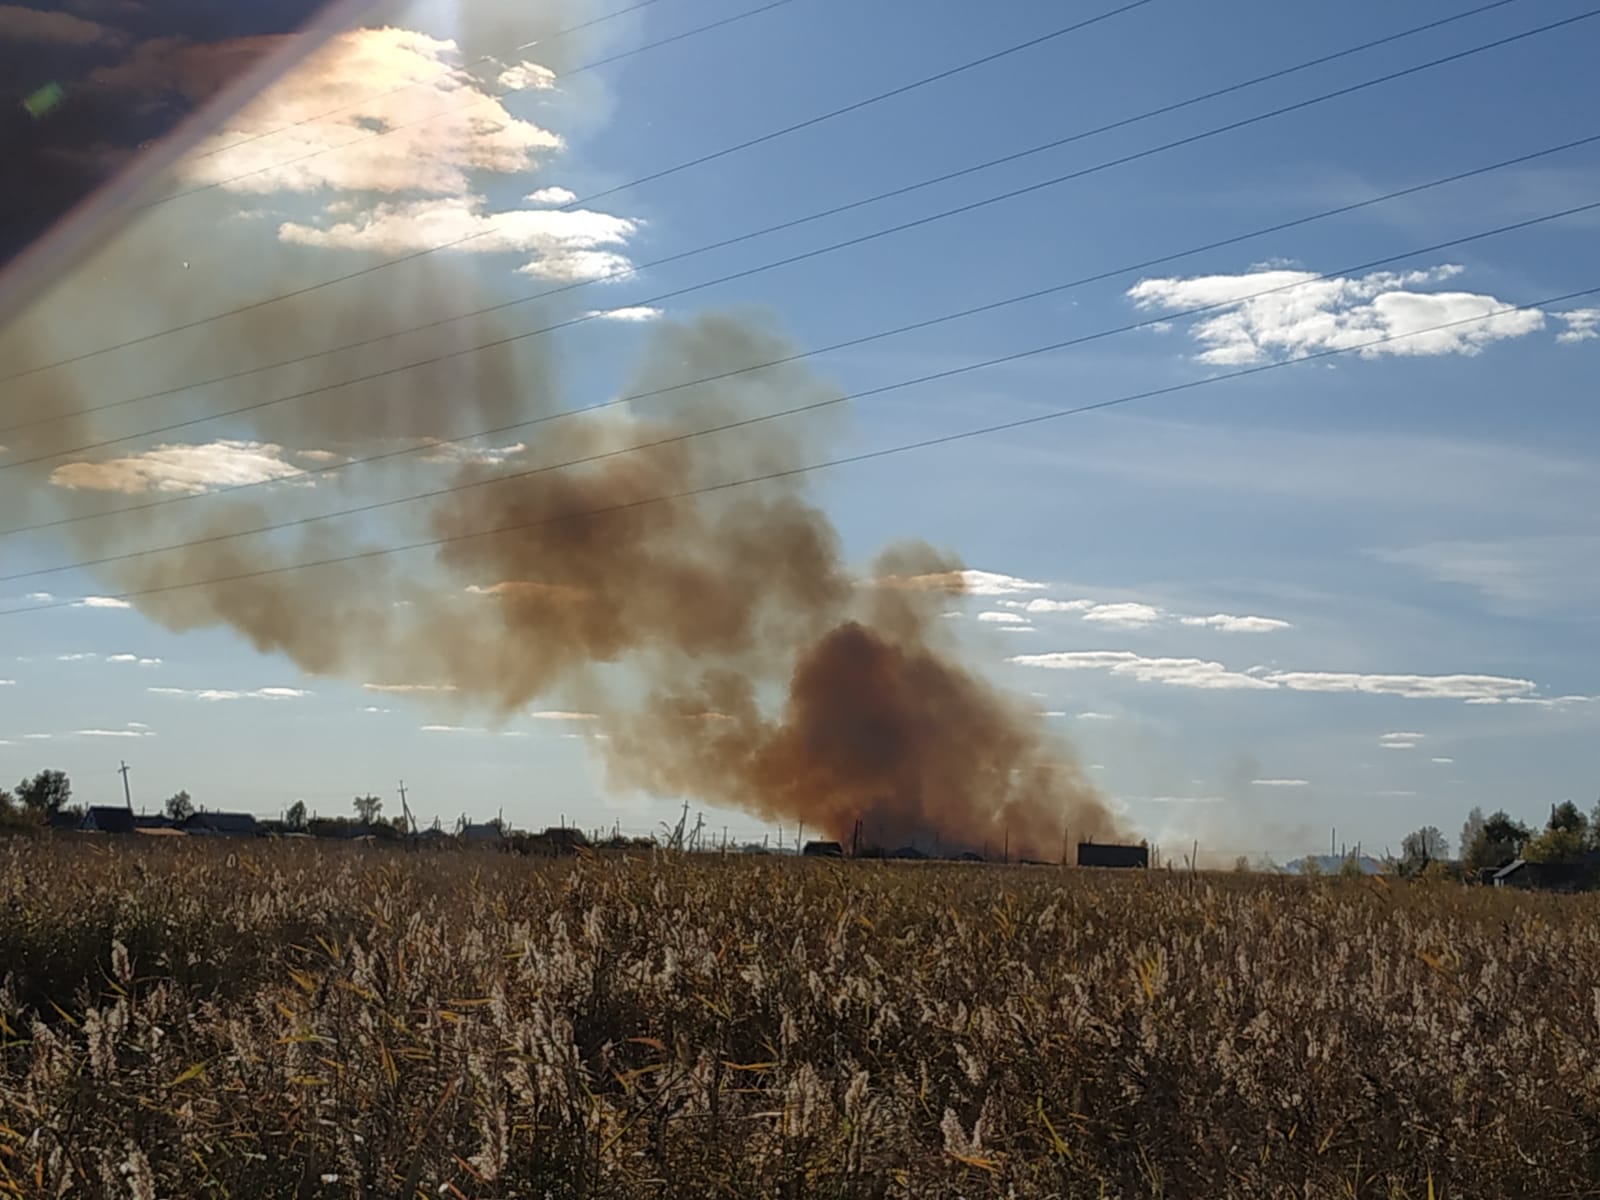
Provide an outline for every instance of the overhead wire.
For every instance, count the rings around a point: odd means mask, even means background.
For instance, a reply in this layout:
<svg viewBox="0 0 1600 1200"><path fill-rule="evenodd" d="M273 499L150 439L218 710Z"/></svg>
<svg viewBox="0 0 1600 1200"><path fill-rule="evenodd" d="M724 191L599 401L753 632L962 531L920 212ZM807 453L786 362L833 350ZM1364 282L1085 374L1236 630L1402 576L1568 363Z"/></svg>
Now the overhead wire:
<svg viewBox="0 0 1600 1200"><path fill-rule="evenodd" d="M574 521L594 519L651 506L814 473L1043 424L1047 422L1188 391L1367 350L1516 313L1546 309L1551 306L1600 294L1600 284L1401 333L1383 335L1358 343L1308 353L1304 355L1109 398L1105 400L994 423L798 466L598 507L552 514L542 518L306 561L124 591L107 598L128 602L147 596L234 583L431 548ZM72 606L77 601L63 601L0 609L0 617L39 613ZM1045 351L1036 350L989 361L988 365Z"/></svg>
<svg viewBox="0 0 1600 1200"><path fill-rule="evenodd" d="M1152 3L1157 0L1127 0L1121 6L940 71L793 124L601 190L562 205L558 209L572 208L739 152L921 88L1034 47ZM520 89L508 89L416 120L394 124L332 147L327 147L241 174L168 195L151 202L147 208L289 166L378 137L488 103ZM661 41L661 45L774 9L794 0L771 0L768 4ZM604 64L639 51L634 49L584 67Z"/></svg>
<svg viewBox="0 0 1600 1200"><path fill-rule="evenodd" d="M498 92L488 92L467 103L440 110L409 121L393 123L332 146L325 147L234 175L161 196L136 206L137 210L148 210L193 195L213 190L332 153L498 100L527 89L524 87L508 87ZM567 77L718 29L790 4L796 0L768 0L763 4L654 41L583 64L564 73ZM1138 0L1143 4L1152 0Z"/></svg>
<svg viewBox="0 0 1600 1200"><path fill-rule="evenodd" d="M413 88L454 78L486 64L503 62L501 55L518 52L547 44L569 35L638 11L660 2L660 0L638 0L630 5L553 32L541 38L529 40L445 69L433 75L411 80L353 101L246 136L222 146L189 153L185 161L195 162L338 115L370 104ZM630 53L639 53L660 43L652 43L646 46L634 48ZM587 64L574 70L587 70L598 64Z"/></svg>
<svg viewBox="0 0 1600 1200"><path fill-rule="evenodd" d="M1381 204L1600 142L1600 134L1593 134L1413 185L1111 269L1104 270L986 304L857 337L663 389L630 394L596 404L532 417L459 435L303 468L294 478L301 481L346 469L527 429L556 420L588 414L698 384L704 384L853 347L1158 266ZM203 493L166 496L101 512L82 513L0 530L2 537L191 502L274 485L280 479L265 479L222 486Z"/></svg>
<svg viewBox="0 0 1600 1200"><path fill-rule="evenodd" d="M1599 16L1600 7L1583 13L1337 89L1041 181L872 232L635 301L630 306L651 305L825 255L1010 200L1311 107ZM181 420L127 434L0 463L0 471L96 450L222 419L459 358L595 320L600 314L589 314L454 350L443 352L346 379ZM82 415L244 377L280 366L287 362L245 370L75 410L68 415ZM289 361L303 361L323 356L319 353Z"/></svg>
<svg viewBox="0 0 1600 1200"><path fill-rule="evenodd" d="M1471 234L1346 266L1313 277L1299 278L1250 293L1113 327L859 391L726 422L711 427L677 433L560 462L547 464L327 512L179 542L3 575L0 582L10 582L115 563L294 528L525 479L809 413L1087 344L1125 333L1232 309L1245 303L1412 258L1600 210L1599 200ZM630 402L776 366L822 352L813 351L620 398L605 405ZM1061 290L1052 287L918 323L893 332L926 327ZM855 339L843 345L855 345L892 335L887 333Z"/></svg>
<svg viewBox="0 0 1600 1200"><path fill-rule="evenodd" d="M800 226L1014 162L1093 137L1124 128L1417 35L1523 0L1494 0L1479 7L1456 13L1122 118L964 167L640 264L458 314L422 325L398 330L252 369L266 370L369 345L406 333L497 311L601 283L626 278L640 272ZM365 276L486 235L475 233L370 266L170 327L0 377L4 383L183 332ZM53 417L1 428L0 433L58 418ZM586 203L587 198L570 202L574 205Z"/></svg>

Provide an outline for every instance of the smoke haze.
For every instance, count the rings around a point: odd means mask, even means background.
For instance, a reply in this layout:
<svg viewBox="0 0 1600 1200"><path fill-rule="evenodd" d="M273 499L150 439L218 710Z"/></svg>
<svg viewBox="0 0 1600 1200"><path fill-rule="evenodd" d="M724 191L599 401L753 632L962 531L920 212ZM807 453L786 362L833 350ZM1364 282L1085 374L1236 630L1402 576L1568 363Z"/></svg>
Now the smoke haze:
<svg viewBox="0 0 1600 1200"><path fill-rule="evenodd" d="M342 388L351 377L522 333L584 312L592 297L557 298L216 384L107 408L101 406L427 322L503 298L466 259L439 254L120 351L7 382L3 464L54 456L0 472L5 527L89 513L106 514L38 534L47 563L212 539L104 566L105 588L127 593L249 574L249 579L151 592L133 602L170 630L229 626L262 652L282 652L308 673L403 689L506 718L553 699L599 714L596 748L613 786L701 799L848 839L859 819L867 844L998 850L1055 860L1065 835L1112 837L1116 824L1064 745L1047 735L1032 705L1003 695L966 664L942 611L959 602L962 563L952 554L910 541L885 550L863 575L848 569L832 522L808 497L805 475L658 503L655 498L799 467L822 458L840 430L839 408L613 455L638 445L838 396L835 386L799 362L693 383L791 355L796 349L763 315L711 313L651 325L623 393L678 389L631 405L551 419L494 442L436 443L607 398L567 395L555 336L535 337ZM450 204L499 221L478 192L376 198L359 180L306 193L291 179L252 208L224 188L150 210L0 335L8 375L383 261L366 234L384 221L387 251L417 205ZM529 258L522 273L558 279L627 221L614 214L588 214L586 225L552 226L495 248ZM456 491L363 514L228 540L240 531L446 487ZM70 454L63 451L254 403L228 419ZM435 538L437 547L273 574L260 572ZM336 231L366 221L335 251L283 234L292 223ZM312 57L306 70L327 85L327 56L394 49L393 37ZM533 171L544 161L539 138L520 133L510 170ZM410 448L416 452L323 473L345 459ZM556 26L593 15L572 4ZM611 454L572 469L535 468ZM444 146L439 159L468 160L459 146ZM0 539L10 562L23 538Z"/></svg>

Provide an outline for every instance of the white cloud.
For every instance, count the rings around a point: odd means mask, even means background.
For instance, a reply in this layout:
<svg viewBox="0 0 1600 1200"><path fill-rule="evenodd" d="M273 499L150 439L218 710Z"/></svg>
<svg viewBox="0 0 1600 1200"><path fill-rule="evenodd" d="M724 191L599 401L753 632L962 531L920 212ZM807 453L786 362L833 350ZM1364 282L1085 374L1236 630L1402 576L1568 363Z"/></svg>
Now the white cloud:
<svg viewBox="0 0 1600 1200"><path fill-rule="evenodd" d="M1538 686L1533 681L1495 676L1463 674L1441 675L1385 674L1363 674L1332 672L1279 672L1264 677L1267 681L1294 690L1311 692L1356 693L1423 699L1458 699L1470 702L1490 702L1535 691Z"/></svg>
<svg viewBox="0 0 1600 1200"><path fill-rule="evenodd" d="M1019 665L1062 670L1101 670L1140 681L1211 690L1270 690L1279 688L1307 692L1383 695L1415 699L1457 699L1472 703L1526 703L1557 707L1588 701L1588 697L1530 697L1538 687L1533 681L1495 676L1460 674L1445 675L1371 674L1305 671L1260 673L1260 667L1238 673L1217 662L1188 658L1145 657L1130 651L1077 651L1014 656L1006 661Z"/></svg>
<svg viewBox="0 0 1600 1200"><path fill-rule="evenodd" d="M620 247L638 230L636 221L590 210L523 209L498 212L486 211L483 197L468 195L380 203L362 207L348 219L321 226L291 222L281 225L278 237L287 243L326 248L371 250L388 256L460 241L459 250L477 253L521 252L536 255L521 272L564 281L591 280L627 272L632 266L625 257L603 247Z"/></svg>
<svg viewBox="0 0 1600 1200"><path fill-rule="evenodd" d="M143 657L128 653L122 653L107 657L105 661L109 663L128 664L143 666L149 666L160 665L163 660L158 657Z"/></svg>
<svg viewBox="0 0 1600 1200"><path fill-rule="evenodd" d="M27 594L25 598L30 601L42 603L48 602L54 599L53 594L48 592L32 592Z"/></svg>
<svg viewBox="0 0 1600 1200"><path fill-rule="evenodd" d="M1251 780L1253 786L1285 788L1310 786L1308 780L1296 778L1263 778Z"/></svg>
<svg viewBox="0 0 1600 1200"><path fill-rule="evenodd" d="M136 738L144 736L153 736L144 731L129 729L110 730L100 729L82 729L74 731L74 736L91 737Z"/></svg>
<svg viewBox="0 0 1600 1200"><path fill-rule="evenodd" d="M1431 758L1431 762L1437 764L1453 764L1456 760L1452 757L1444 756L1436 756Z"/></svg>
<svg viewBox="0 0 1600 1200"><path fill-rule="evenodd" d="M1271 689L1274 685L1249 675L1230 671L1220 663L1188 658L1168 658L1146 657L1127 651L1081 651L1012 656L1008 661L1019 665L1061 670L1102 670L1139 681L1210 690Z"/></svg>
<svg viewBox="0 0 1600 1200"><path fill-rule="evenodd" d="M1009 595L1045 589L1045 584L1003 574L973 569L966 569L960 572L965 594L984 597Z"/></svg>
<svg viewBox="0 0 1600 1200"><path fill-rule="evenodd" d="M362 683L363 690L380 693L393 694L400 694L454 692L458 689L453 685L443 685L412 683L386 684L369 683Z"/></svg>
<svg viewBox="0 0 1600 1200"><path fill-rule="evenodd" d="M1045 718L1063 718L1068 716L1067 712L1060 710L1042 710L1039 715Z"/></svg>
<svg viewBox="0 0 1600 1200"><path fill-rule="evenodd" d="M1084 620L1126 628L1140 628L1160 622L1165 615L1161 609L1147 604L1137 603L1096 604L1081 614Z"/></svg>
<svg viewBox="0 0 1600 1200"><path fill-rule="evenodd" d="M482 728L440 724L431 724L420 727L422 732L439 733L463 733L480 734L488 731Z"/></svg>
<svg viewBox="0 0 1600 1200"><path fill-rule="evenodd" d="M1088 599L1057 600L1045 598L1034 598L1025 603L1013 601L1007 603L1021 607L1031 614L1058 613L1080 613L1096 608L1096 602Z"/></svg>
<svg viewBox="0 0 1600 1200"><path fill-rule="evenodd" d="M1427 735L1421 732L1407 731L1396 731L1380 734L1379 742L1401 741L1406 742L1416 742L1424 739Z"/></svg>
<svg viewBox="0 0 1600 1200"><path fill-rule="evenodd" d="M144 730L150 728L147 724L135 721L125 722L128 728Z"/></svg>
<svg viewBox="0 0 1600 1200"><path fill-rule="evenodd" d="M1569 612L1587 614L1600 600L1600 536L1580 533L1517 537L1498 540L1446 540L1372 552L1380 560L1418 570L1434 581L1474 588L1496 611L1517 615ZM1494 485L1501 490L1523 491L1505 480Z"/></svg>
<svg viewBox="0 0 1600 1200"><path fill-rule="evenodd" d="M114 597L94 596L89 596L73 602L72 607L79 608L104 609L127 609L131 607L128 601Z"/></svg>
<svg viewBox="0 0 1600 1200"><path fill-rule="evenodd" d="M981 622L1000 624L1021 625L1027 624L1027 619L1012 612L990 611L985 611L977 614L977 619Z"/></svg>
<svg viewBox="0 0 1600 1200"><path fill-rule="evenodd" d="M314 694L307 690L288 687L265 687L252 690L218 689L195 689L175 687L149 687L145 690L152 694L194 699L206 702L221 702L250 699L278 700L304 698Z"/></svg>
<svg viewBox="0 0 1600 1200"><path fill-rule="evenodd" d="M1449 265L1407 272L1375 272L1361 277L1320 279L1313 272L1279 269L1258 269L1239 274L1141 280L1126 293L1139 308L1184 310L1213 305L1228 306L1196 320L1189 333L1203 348L1199 360L1216 365L1239 365L1360 346L1363 357L1474 354L1495 341L1524 336L1543 328L1546 316L1538 310L1507 311L1508 305L1492 296L1474 293L1412 290L1458 277L1463 268ZM1377 338L1399 339L1368 346ZM1446 328L1433 327L1483 317Z"/></svg>
<svg viewBox="0 0 1600 1200"><path fill-rule="evenodd" d="M1392 750L1399 750L1403 751L1415 749L1418 743L1403 741L1382 741L1380 744L1381 748Z"/></svg>
<svg viewBox="0 0 1600 1200"><path fill-rule="evenodd" d="M539 154L563 147L560 136L515 116L479 81L453 68L459 55L456 43L410 30L388 27L359 29L336 35L196 146L180 167L188 181L251 193L338 191L393 193L411 191L437 195L466 193L472 172L523 173L536 168ZM526 64L508 69L516 83L533 82L540 67Z"/></svg>
<svg viewBox="0 0 1600 1200"><path fill-rule="evenodd" d="M50 740L53 736L48 733L29 733L22 735L25 740Z"/></svg>
<svg viewBox="0 0 1600 1200"><path fill-rule="evenodd" d="M7 687L16 686L16 680L12 679L0 679L0 687Z"/></svg>
<svg viewBox="0 0 1600 1200"><path fill-rule="evenodd" d="M531 62L524 62L504 68L497 77L496 86L501 89L510 91L531 90L548 90L555 87L556 73L547 67Z"/></svg>
<svg viewBox="0 0 1600 1200"><path fill-rule="evenodd" d="M98 656L95 652L72 652L57 655L55 660L64 662L87 661L97 660Z"/></svg>
<svg viewBox="0 0 1600 1200"><path fill-rule="evenodd" d="M1037 632L1036 627L1030 624L1005 624L998 626L997 631L1003 633L1029 634Z"/></svg>
<svg viewBox="0 0 1600 1200"><path fill-rule="evenodd" d="M162 445L136 455L96 462L82 461L61 465L50 474L50 483L65 489L111 491L129 494L152 492L200 494L217 487L240 486L299 476L304 472L283 459L283 448L275 444L234 440L220 440L209 443Z"/></svg>
<svg viewBox="0 0 1600 1200"><path fill-rule="evenodd" d="M638 323L656 320L664 314L662 309L650 306L633 306L606 310L588 310L587 317L612 321Z"/></svg>
<svg viewBox="0 0 1600 1200"><path fill-rule="evenodd" d="M1206 616L1186 616L1180 618L1180 623L1187 626L1214 628L1228 633L1262 633L1291 628L1291 623L1280 619L1257 616L1243 616L1219 613Z"/></svg>
<svg viewBox="0 0 1600 1200"><path fill-rule="evenodd" d="M533 719L540 720L582 721L599 720L599 714L581 711L557 710L541 710L526 714Z"/></svg>
<svg viewBox="0 0 1600 1200"><path fill-rule="evenodd" d="M567 188L556 186L539 188L525 197L525 201L536 204L561 205L569 204L578 199L577 194Z"/></svg>
<svg viewBox="0 0 1600 1200"><path fill-rule="evenodd" d="M1558 319L1565 323L1567 328L1556 336L1556 342L1563 344L1572 344L1600 338L1600 308L1581 308L1553 314Z"/></svg>
<svg viewBox="0 0 1600 1200"><path fill-rule="evenodd" d="M1115 720L1115 714L1096 711L1086 711L1078 714L1076 719L1085 720Z"/></svg>

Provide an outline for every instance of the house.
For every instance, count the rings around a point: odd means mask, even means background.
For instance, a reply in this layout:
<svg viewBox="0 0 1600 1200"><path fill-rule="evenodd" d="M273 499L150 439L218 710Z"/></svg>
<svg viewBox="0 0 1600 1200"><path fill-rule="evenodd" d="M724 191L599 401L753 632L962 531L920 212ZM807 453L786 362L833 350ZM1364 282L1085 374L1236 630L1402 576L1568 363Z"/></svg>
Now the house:
<svg viewBox="0 0 1600 1200"><path fill-rule="evenodd" d="M499 844L505 837L500 825L494 822L482 823L469 823L462 824L459 830L459 837L463 843L480 845Z"/></svg>
<svg viewBox="0 0 1600 1200"><path fill-rule="evenodd" d="M196 812L182 822L183 831L194 836L215 836L245 838L253 838L260 834L254 815L244 813Z"/></svg>
<svg viewBox="0 0 1600 1200"><path fill-rule="evenodd" d="M1081 867L1126 868L1148 868L1149 847L1141 845L1128 845L1080 843L1077 850L1077 865Z"/></svg>
<svg viewBox="0 0 1600 1200"><path fill-rule="evenodd" d="M86 811L78 827L81 831L123 834L134 834L136 827L135 816L129 808L118 806L91 806Z"/></svg>
<svg viewBox="0 0 1600 1200"><path fill-rule="evenodd" d="M1583 859L1573 862L1529 862L1520 858L1494 872L1492 879L1493 886L1564 892L1587 891L1600 883L1600 855L1592 852Z"/></svg>
<svg viewBox="0 0 1600 1200"><path fill-rule="evenodd" d="M843 849L839 842L832 841L808 841L802 849L802 855L807 857L843 858Z"/></svg>

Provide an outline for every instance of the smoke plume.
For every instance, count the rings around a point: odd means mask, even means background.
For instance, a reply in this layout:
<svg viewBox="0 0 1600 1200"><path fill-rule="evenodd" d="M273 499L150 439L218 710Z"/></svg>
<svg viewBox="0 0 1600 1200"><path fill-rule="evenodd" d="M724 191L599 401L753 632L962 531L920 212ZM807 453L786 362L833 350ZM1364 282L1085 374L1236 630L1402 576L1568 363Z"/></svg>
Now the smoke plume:
<svg viewBox="0 0 1600 1200"><path fill-rule="evenodd" d="M605 365L569 357L583 334L536 336L342 387L343 380L536 330L587 310L590 297L557 298L135 403L106 405L444 318L503 298L493 269L440 253L115 352L39 371L7 384L3 464L50 455L0 472L0 503L13 525L92 513L100 515L40 533L41 558L54 562L192 543L103 565L105 588L137 594L138 609L171 630L229 626L262 652L284 653L308 673L370 683L507 718L552 700L601 714L595 747L614 786L732 806L848 840L858 825L867 844L998 850L1054 860L1065 833L1109 837L1116 826L1065 745L1047 735L1032 705L1004 696L966 664L943 611L961 601L961 561L917 542L892 546L863 572L846 565L834 525L808 496L806 475L683 495L816 462L841 430L838 407L686 439L685 434L839 396L833 385L802 363L762 366L796 351L764 315L711 313L650 324L633 370L607 382ZM338 252L274 236L272 222L348 222L352 195L374 213L379 204L356 188L313 213L292 179L241 217L227 188L149 210L0 335L0 362L23 371L383 261L359 238ZM528 275L574 246L531 239L500 249L530 256ZM230 418L87 450L74 449L228 409ZM319 514L422 493L435 495L326 521ZM450 441L489 427L538 421L500 438ZM656 395L593 413L566 410L640 392ZM393 555L368 552L420 540L434 545ZM381 461L328 470L347 459L398 451ZM539 166L537 139L525 138L525 171ZM303 523L238 538L228 535L290 521ZM481 195L453 198L486 213Z"/></svg>

